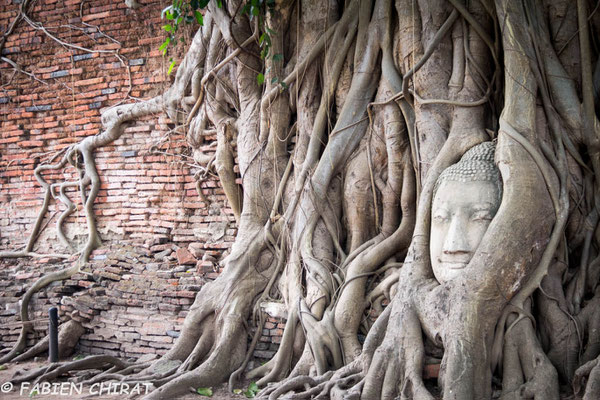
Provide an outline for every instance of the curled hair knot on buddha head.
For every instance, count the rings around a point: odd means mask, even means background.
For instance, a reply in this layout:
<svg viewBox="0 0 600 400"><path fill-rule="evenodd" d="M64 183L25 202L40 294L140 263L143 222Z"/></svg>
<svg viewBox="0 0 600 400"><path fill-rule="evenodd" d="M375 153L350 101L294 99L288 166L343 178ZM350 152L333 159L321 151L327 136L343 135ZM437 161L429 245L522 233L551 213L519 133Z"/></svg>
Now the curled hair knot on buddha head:
<svg viewBox="0 0 600 400"><path fill-rule="evenodd" d="M502 182L500 173L494 162L495 146L495 142L484 142L469 149L461 158L459 162L450 166L441 173L437 180L434 189L433 196L434 198L440 185L446 181L462 182L481 181L488 181L496 184L498 189L498 203L502 196Z"/></svg>

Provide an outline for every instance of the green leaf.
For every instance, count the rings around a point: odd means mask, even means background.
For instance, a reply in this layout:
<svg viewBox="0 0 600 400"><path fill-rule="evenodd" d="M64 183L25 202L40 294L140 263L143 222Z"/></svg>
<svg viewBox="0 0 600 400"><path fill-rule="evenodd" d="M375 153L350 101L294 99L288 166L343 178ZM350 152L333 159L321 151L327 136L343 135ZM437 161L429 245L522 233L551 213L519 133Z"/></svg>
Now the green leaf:
<svg viewBox="0 0 600 400"><path fill-rule="evenodd" d="M265 78L264 74L260 73L257 76L257 82L260 86L261 85L264 83Z"/></svg>
<svg viewBox="0 0 600 400"><path fill-rule="evenodd" d="M174 15L172 11L170 10L168 10L166 14L166 19L168 20L172 20L174 19Z"/></svg>
<svg viewBox="0 0 600 400"><path fill-rule="evenodd" d="M222 5L222 0L217 0L217 4L218 8L222 8L223 4Z"/></svg>
<svg viewBox="0 0 600 400"><path fill-rule="evenodd" d="M260 5L259 0L251 0L251 5L255 7L258 7Z"/></svg>
<svg viewBox="0 0 600 400"><path fill-rule="evenodd" d="M251 9L251 14L254 16L258 16L260 12L260 9L257 7L252 6Z"/></svg>
<svg viewBox="0 0 600 400"><path fill-rule="evenodd" d="M233 391L232 392L237 395L242 394L243 390L241 389L233 389Z"/></svg>
<svg viewBox="0 0 600 400"><path fill-rule="evenodd" d="M7 366L5 365L0 365L0 371L8 369L7 368Z"/></svg>
<svg viewBox="0 0 600 400"><path fill-rule="evenodd" d="M167 74L170 75L176 63L176 60L173 60L170 65L168 69Z"/></svg>
<svg viewBox="0 0 600 400"><path fill-rule="evenodd" d="M199 25L203 26L203 16L198 10L194 11L194 15Z"/></svg>
<svg viewBox="0 0 600 400"><path fill-rule="evenodd" d="M278 82L279 80L279 78L278 77L274 77L271 79L271 83L274 84Z"/></svg>
<svg viewBox="0 0 600 400"><path fill-rule="evenodd" d="M259 38L259 45L262 45L266 37L266 33L263 33Z"/></svg>
<svg viewBox="0 0 600 400"><path fill-rule="evenodd" d="M199 1L197 0L191 0L190 3L190 5L193 10L197 10L199 6Z"/></svg>
<svg viewBox="0 0 600 400"><path fill-rule="evenodd" d="M256 396L259 391L258 385L254 382L251 382L248 387L248 388L244 393L244 395L248 398L253 398Z"/></svg>
<svg viewBox="0 0 600 400"><path fill-rule="evenodd" d="M166 53L166 49L169 44L171 40L170 36L169 38L168 36L159 48L159 51L163 51L163 55L167 54Z"/></svg>
<svg viewBox="0 0 600 400"><path fill-rule="evenodd" d="M200 395L208 397L212 397L213 396L213 392L212 388L199 388L195 391Z"/></svg>
<svg viewBox="0 0 600 400"><path fill-rule="evenodd" d="M73 361L81 360L85 358L85 356L80 354L78 355L77 355L73 357Z"/></svg>
<svg viewBox="0 0 600 400"><path fill-rule="evenodd" d="M265 46L261 51L260 55L261 59L266 59L269 53L269 46Z"/></svg>
<svg viewBox="0 0 600 400"><path fill-rule="evenodd" d="M203 9L204 8L207 6L210 0L199 0L199 8Z"/></svg>
<svg viewBox="0 0 600 400"><path fill-rule="evenodd" d="M162 28L163 29L168 32L171 32L173 28L171 25L163 25Z"/></svg>
<svg viewBox="0 0 600 400"><path fill-rule="evenodd" d="M266 31L271 35L276 35L276 31L273 30L267 27L266 26Z"/></svg>
<svg viewBox="0 0 600 400"><path fill-rule="evenodd" d="M281 54L275 54L272 57L274 62L275 61L282 61L283 59L283 55Z"/></svg>

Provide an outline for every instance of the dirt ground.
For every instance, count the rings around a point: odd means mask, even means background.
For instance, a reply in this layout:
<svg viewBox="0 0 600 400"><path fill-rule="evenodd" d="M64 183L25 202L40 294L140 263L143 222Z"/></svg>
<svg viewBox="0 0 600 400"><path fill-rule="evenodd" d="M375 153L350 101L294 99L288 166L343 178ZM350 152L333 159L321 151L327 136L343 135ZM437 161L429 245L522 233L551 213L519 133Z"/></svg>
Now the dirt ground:
<svg viewBox="0 0 600 400"><path fill-rule="evenodd" d="M131 398L139 399L144 396L128 396L124 394L111 394L115 392L114 388L109 395L106 394L109 389L106 385L103 390L98 386L82 386L79 394L79 386L71 387L70 383L65 379L58 380L50 383L62 383L62 386L55 385L53 395L51 387L46 390L51 394L46 394L35 394L30 396L30 392L33 387L34 383L26 384L10 384L11 379L17 371L23 372L38 368L48 364L46 362L33 361L14 364L6 364L6 369L0 369L0 400L22 400L31 398L37 400L79 399L96 400L107 400ZM225 383L212 388L213 394L210 398L214 400L241 400L247 398L242 394L237 394L230 393L227 389L227 384ZM190 393L191 394L179 397L179 399L188 400L197 400L208 399L208 397ZM140 393L145 394L145 389L142 384L139 388ZM246 388L249 382L244 382L244 389ZM135 390L130 387L130 393Z"/></svg>

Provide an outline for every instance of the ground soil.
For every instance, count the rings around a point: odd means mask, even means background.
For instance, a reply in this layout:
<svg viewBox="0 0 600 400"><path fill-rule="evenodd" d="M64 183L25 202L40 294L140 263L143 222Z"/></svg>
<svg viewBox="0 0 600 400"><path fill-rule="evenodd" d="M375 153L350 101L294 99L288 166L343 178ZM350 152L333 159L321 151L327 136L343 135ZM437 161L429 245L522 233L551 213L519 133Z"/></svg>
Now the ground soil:
<svg viewBox="0 0 600 400"><path fill-rule="evenodd" d="M34 399L49 400L68 399L109 400L124 399L123 395L96 395L90 394L90 385L83 387L81 394L65 395L56 394L54 395L41 395L30 396ZM10 381L17 371L28 371L48 364L44 361L31 361L27 362L6 364L6 369L0 370L0 387ZM217 400L247 399L242 393L237 395L229 392L227 388L227 383L223 383L213 387L213 395L210 399ZM3 389L0 393L0 400L21 400L30 398L29 393L27 390L20 394L20 385L14 385L13 390L5 394ZM191 393L180 397L178 399L189 400L201 400L207 397ZM244 382L244 388L248 387L248 382ZM67 382L65 378L58 382Z"/></svg>

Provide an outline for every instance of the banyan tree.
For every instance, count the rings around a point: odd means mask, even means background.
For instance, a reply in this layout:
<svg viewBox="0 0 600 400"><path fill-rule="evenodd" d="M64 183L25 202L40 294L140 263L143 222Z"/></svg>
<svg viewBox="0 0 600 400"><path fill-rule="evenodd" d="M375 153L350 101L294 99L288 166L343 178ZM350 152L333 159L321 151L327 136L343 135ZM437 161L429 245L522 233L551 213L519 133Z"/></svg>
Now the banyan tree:
<svg viewBox="0 0 600 400"><path fill-rule="evenodd" d="M147 399L174 398L192 388L229 380L231 387L244 375L258 381L263 398L460 399L556 399L574 393L586 399L600 399L600 237L598 232L600 191L600 15L597 2L582 0L226 0L177 2L167 13L201 10L202 20L168 90L149 101L121 104L102 113L103 130L71 147L52 164L41 165L38 169L78 168L90 236L79 261L82 266L98 243L93 206L101 179L95 167L94 151L124 135L124 128L147 114L165 112L185 135L199 164L209 161L200 150L207 132L218 134L215 169L237 219L238 235L220 277L202 287L184 323L180 337L166 355L147 367L116 363L107 379L153 382L156 388ZM281 346L273 359L249 372L246 367L264 320L260 306L265 300L284 303L287 315ZM424 382L424 364L441 363L437 385ZM81 367L81 360L60 365L61 371Z"/></svg>

